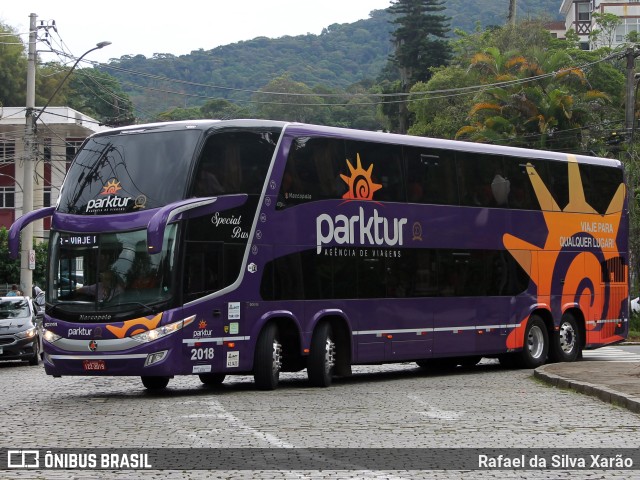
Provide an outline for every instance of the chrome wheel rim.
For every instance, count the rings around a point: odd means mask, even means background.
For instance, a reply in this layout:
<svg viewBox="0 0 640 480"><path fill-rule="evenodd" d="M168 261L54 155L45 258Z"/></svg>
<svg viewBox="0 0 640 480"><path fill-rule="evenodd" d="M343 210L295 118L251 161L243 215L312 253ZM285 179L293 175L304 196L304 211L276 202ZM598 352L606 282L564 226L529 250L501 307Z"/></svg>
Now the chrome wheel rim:
<svg viewBox="0 0 640 480"><path fill-rule="evenodd" d="M576 333L571 323L566 322L561 325L559 332L559 339L560 347L564 353L571 353L575 347L576 341Z"/></svg>
<svg viewBox="0 0 640 480"><path fill-rule="evenodd" d="M325 346L325 371L327 374L331 372L335 364L335 344L331 338L327 338Z"/></svg>
<svg viewBox="0 0 640 480"><path fill-rule="evenodd" d="M273 344L272 365L272 372L274 377L278 375L281 369L282 361L282 348L280 343L274 338Z"/></svg>
<svg viewBox="0 0 640 480"><path fill-rule="evenodd" d="M535 325L529 331L527 342L527 347L532 358L536 359L540 358L544 350L544 337L543 332L539 326Z"/></svg>

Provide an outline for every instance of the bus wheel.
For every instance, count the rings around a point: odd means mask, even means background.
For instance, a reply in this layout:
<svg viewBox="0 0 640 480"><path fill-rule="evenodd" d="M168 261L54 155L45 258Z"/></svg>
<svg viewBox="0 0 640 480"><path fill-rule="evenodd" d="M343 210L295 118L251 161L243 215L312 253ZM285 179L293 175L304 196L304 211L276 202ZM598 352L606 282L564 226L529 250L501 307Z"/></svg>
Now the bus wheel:
<svg viewBox="0 0 640 480"><path fill-rule="evenodd" d="M165 388L169 384L170 377L166 376L142 376L141 379L143 384L147 389L152 390L160 390Z"/></svg>
<svg viewBox="0 0 640 480"><path fill-rule="evenodd" d="M532 315L529 320L524 335L524 346L519 359L522 367L527 368L536 368L544 364L546 360L549 348L549 339L546 327L542 319L536 315Z"/></svg>
<svg viewBox="0 0 640 480"><path fill-rule="evenodd" d="M336 345L333 339L332 329L330 323L324 322L317 327L312 337L308 362L307 371L309 380L312 386L319 387L327 387L331 385L335 365L336 353Z"/></svg>
<svg viewBox="0 0 640 480"><path fill-rule="evenodd" d="M278 337L278 330L276 325L272 323L264 328L259 337L256 347L254 362L254 380L258 388L262 390L272 390L276 388L278 384L280 371L282 366L282 346Z"/></svg>
<svg viewBox="0 0 640 480"><path fill-rule="evenodd" d="M570 362L574 361L578 358L580 351L580 335L577 322L571 313L567 313L562 317L559 330L552 333L549 354L550 360L554 362Z"/></svg>
<svg viewBox="0 0 640 480"><path fill-rule="evenodd" d="M226 377L225 373L211 373L209 374L199 374L200 381L205 385L210 386L217 386L223 383L223 382Z"/></svg>

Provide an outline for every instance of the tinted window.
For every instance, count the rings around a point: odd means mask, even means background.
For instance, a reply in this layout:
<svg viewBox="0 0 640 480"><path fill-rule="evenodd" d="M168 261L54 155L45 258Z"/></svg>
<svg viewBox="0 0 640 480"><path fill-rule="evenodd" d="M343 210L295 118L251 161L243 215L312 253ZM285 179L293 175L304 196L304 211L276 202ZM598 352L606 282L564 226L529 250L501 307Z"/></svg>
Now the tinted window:
<svg viewBox="0 0 640 480"><path fill-rule="evenodd" d="M605 214L616 192L623 180L622 169L610 168L601 166L580 164L579 168L584 190L585 198L588 204L601 214Z"/></svg>
<svg viewBox="0 0 640 480"><path fill-rule="evenodd" d="M379 143L346 141L346 156L349 166L345 164L342 169L343 179L349 182L350 198L366 198L379 201L404 202L406 198L403 187L402 150L400 146Z"/></svg>
<svg viewBox="0 0 640 480"><path fill-rule="evenodd" d="M268 263L264 269L261 286L261 295L266 300L402 298L415 297L460 296L512 296L524 292L529 284L529 277L508 252L487 250L458 250L406 249L400 253L389 251L389 256L379 256L371 250L365 255L335 257L316 254L315 249L285 256Z"/></svg>
<svg viewBox="0 0 640 480"><path fill-rule="evenodd" d="M404 149L404 154L407 172L407 201L411 203L458 205L458 191L454 155L452 151L408 147Z"/></svg>
<svg viewBox="0 0 640 480"><path fill-rule="evenodd" d="M91 138L78 153L67 174L61 193L59 211L66 213L81 214L107 214L132 212L137 208L155 208L183 199L186 189L186 180L197 143L201 132L194 130L182 130L166 132L147 132L123 135L102 136Z"/></svg>
<svg viewBox="0 0 640 480"><path fill-rule="evenodd" d="M540 210L540 205L531 181L531 177L527 170L527 165L533 166L536 172L546 172L546 161L529 159L516 157L504 157L505 178L508 183L508 204L509 208L517 209Z"/></svg>
<svg viewBox="0 0 640 480"><path fill-rule="evenodd" d="M456 158L458 167L460 196L461 204L467 206L490 207L507 207L508 201L509 183L506 179L501 157L483 154L460 152L456 152Z"/></svg>
<svg viewBox="0 0 640 480"><path fill-rule="evenodd" d="M560 209L560 210L564 210L569 201L568 163L562 162L548 161L546 164L546 169L538 172L542 180Z"/></svg>
<svg viewBox="0 0 640 480"><path fill-rule="evenodd" d="M275 148L277 138L275 134L263 132L221 132L208 138L203 149L195 176L194 195L199 196L210 196L239 193L260 194Z"/></svg>
<svg viewBox="0 0 640 480"><path fill-rule="evenodd" d="M318 200L342 198L347 190L347 183L339 176L346 168L344 142L336 139L303 137L295 140L292 144L284 173L277 204L278 209Z"/></svg>

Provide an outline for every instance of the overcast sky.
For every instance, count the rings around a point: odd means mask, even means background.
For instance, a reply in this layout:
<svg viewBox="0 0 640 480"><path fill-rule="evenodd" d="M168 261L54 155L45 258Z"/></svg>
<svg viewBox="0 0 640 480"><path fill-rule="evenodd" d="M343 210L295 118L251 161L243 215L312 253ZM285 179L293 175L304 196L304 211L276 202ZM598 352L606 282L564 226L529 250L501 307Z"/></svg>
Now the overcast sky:
<svg viewBox="0 0 640 480"><path fill-rule="evenodd" d="M186 54L199 49L209 50L218 46L262 36L273 38L306 34L320 34L323 28L335 23L349 23L369 17L369 11L388 8L391 4L390 0L187 0L172 2L163 2L143 0L110 0L103 2L72 0L1 0L0 5L0 22L15 28L25 43L28 39L29 16L32 12L37 15L38 24L55 20L57 35L53 32L51 40L54 47L76 56L80 56L100 41L111 41L111 45L90 53L86 58L93 61L106 62L111 58L140 54L150 57L155 53ZM43 60L60 60L49 54L38 52ZM44 49L43 44L38 43L38 50Z"/></svg>

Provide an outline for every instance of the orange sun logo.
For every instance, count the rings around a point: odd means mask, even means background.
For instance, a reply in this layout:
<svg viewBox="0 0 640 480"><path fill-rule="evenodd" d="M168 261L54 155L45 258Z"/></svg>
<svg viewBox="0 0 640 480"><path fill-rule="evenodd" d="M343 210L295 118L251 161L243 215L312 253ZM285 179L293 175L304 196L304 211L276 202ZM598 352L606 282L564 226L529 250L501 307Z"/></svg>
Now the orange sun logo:
<svg viewBox="0 0 640 480"><path fill-rule="evenodd" d="M503 244L536 284L538 305L548 307L556 317L569 308L578 307L584 313L587 337L586 344L611 341L628 294L626 264L616 278L604 278L605 266L621 262L619 248L616 242L625 200L625 185L621 183L603 216L587 203L577 161L574 155L568 155L569 203L562 211L533 166L529 163L526 168L542 210L549 233L542 248L509 234L503 236ZM508 344L509 348L517 348L523 345L523 327L517 329L509 335ZM519 320L521 327L526 326L526 318Z"/></svg>
<svg viewBox="0 0 640 480"><path fill-rule="evenodd" d="M103 187L103 191L99 194L104 195L114 194L116 193L121 189L120 184L116 179L112 179L104 186Z"/></svg>
<svg viewBox="0 0 640 480"><path fill-rule="evenodd" d="M351 177L341 174L339 175L348 186L348 191L344 194L342 198L346 199L369 200L373 200L373 194L378 190L382 188L382 185L374 183L371 177L373 168L373 164L366 170L363 169L359 155L357 153L357 166L355 169L348 159L347 164L349 168Z"/></svg>

